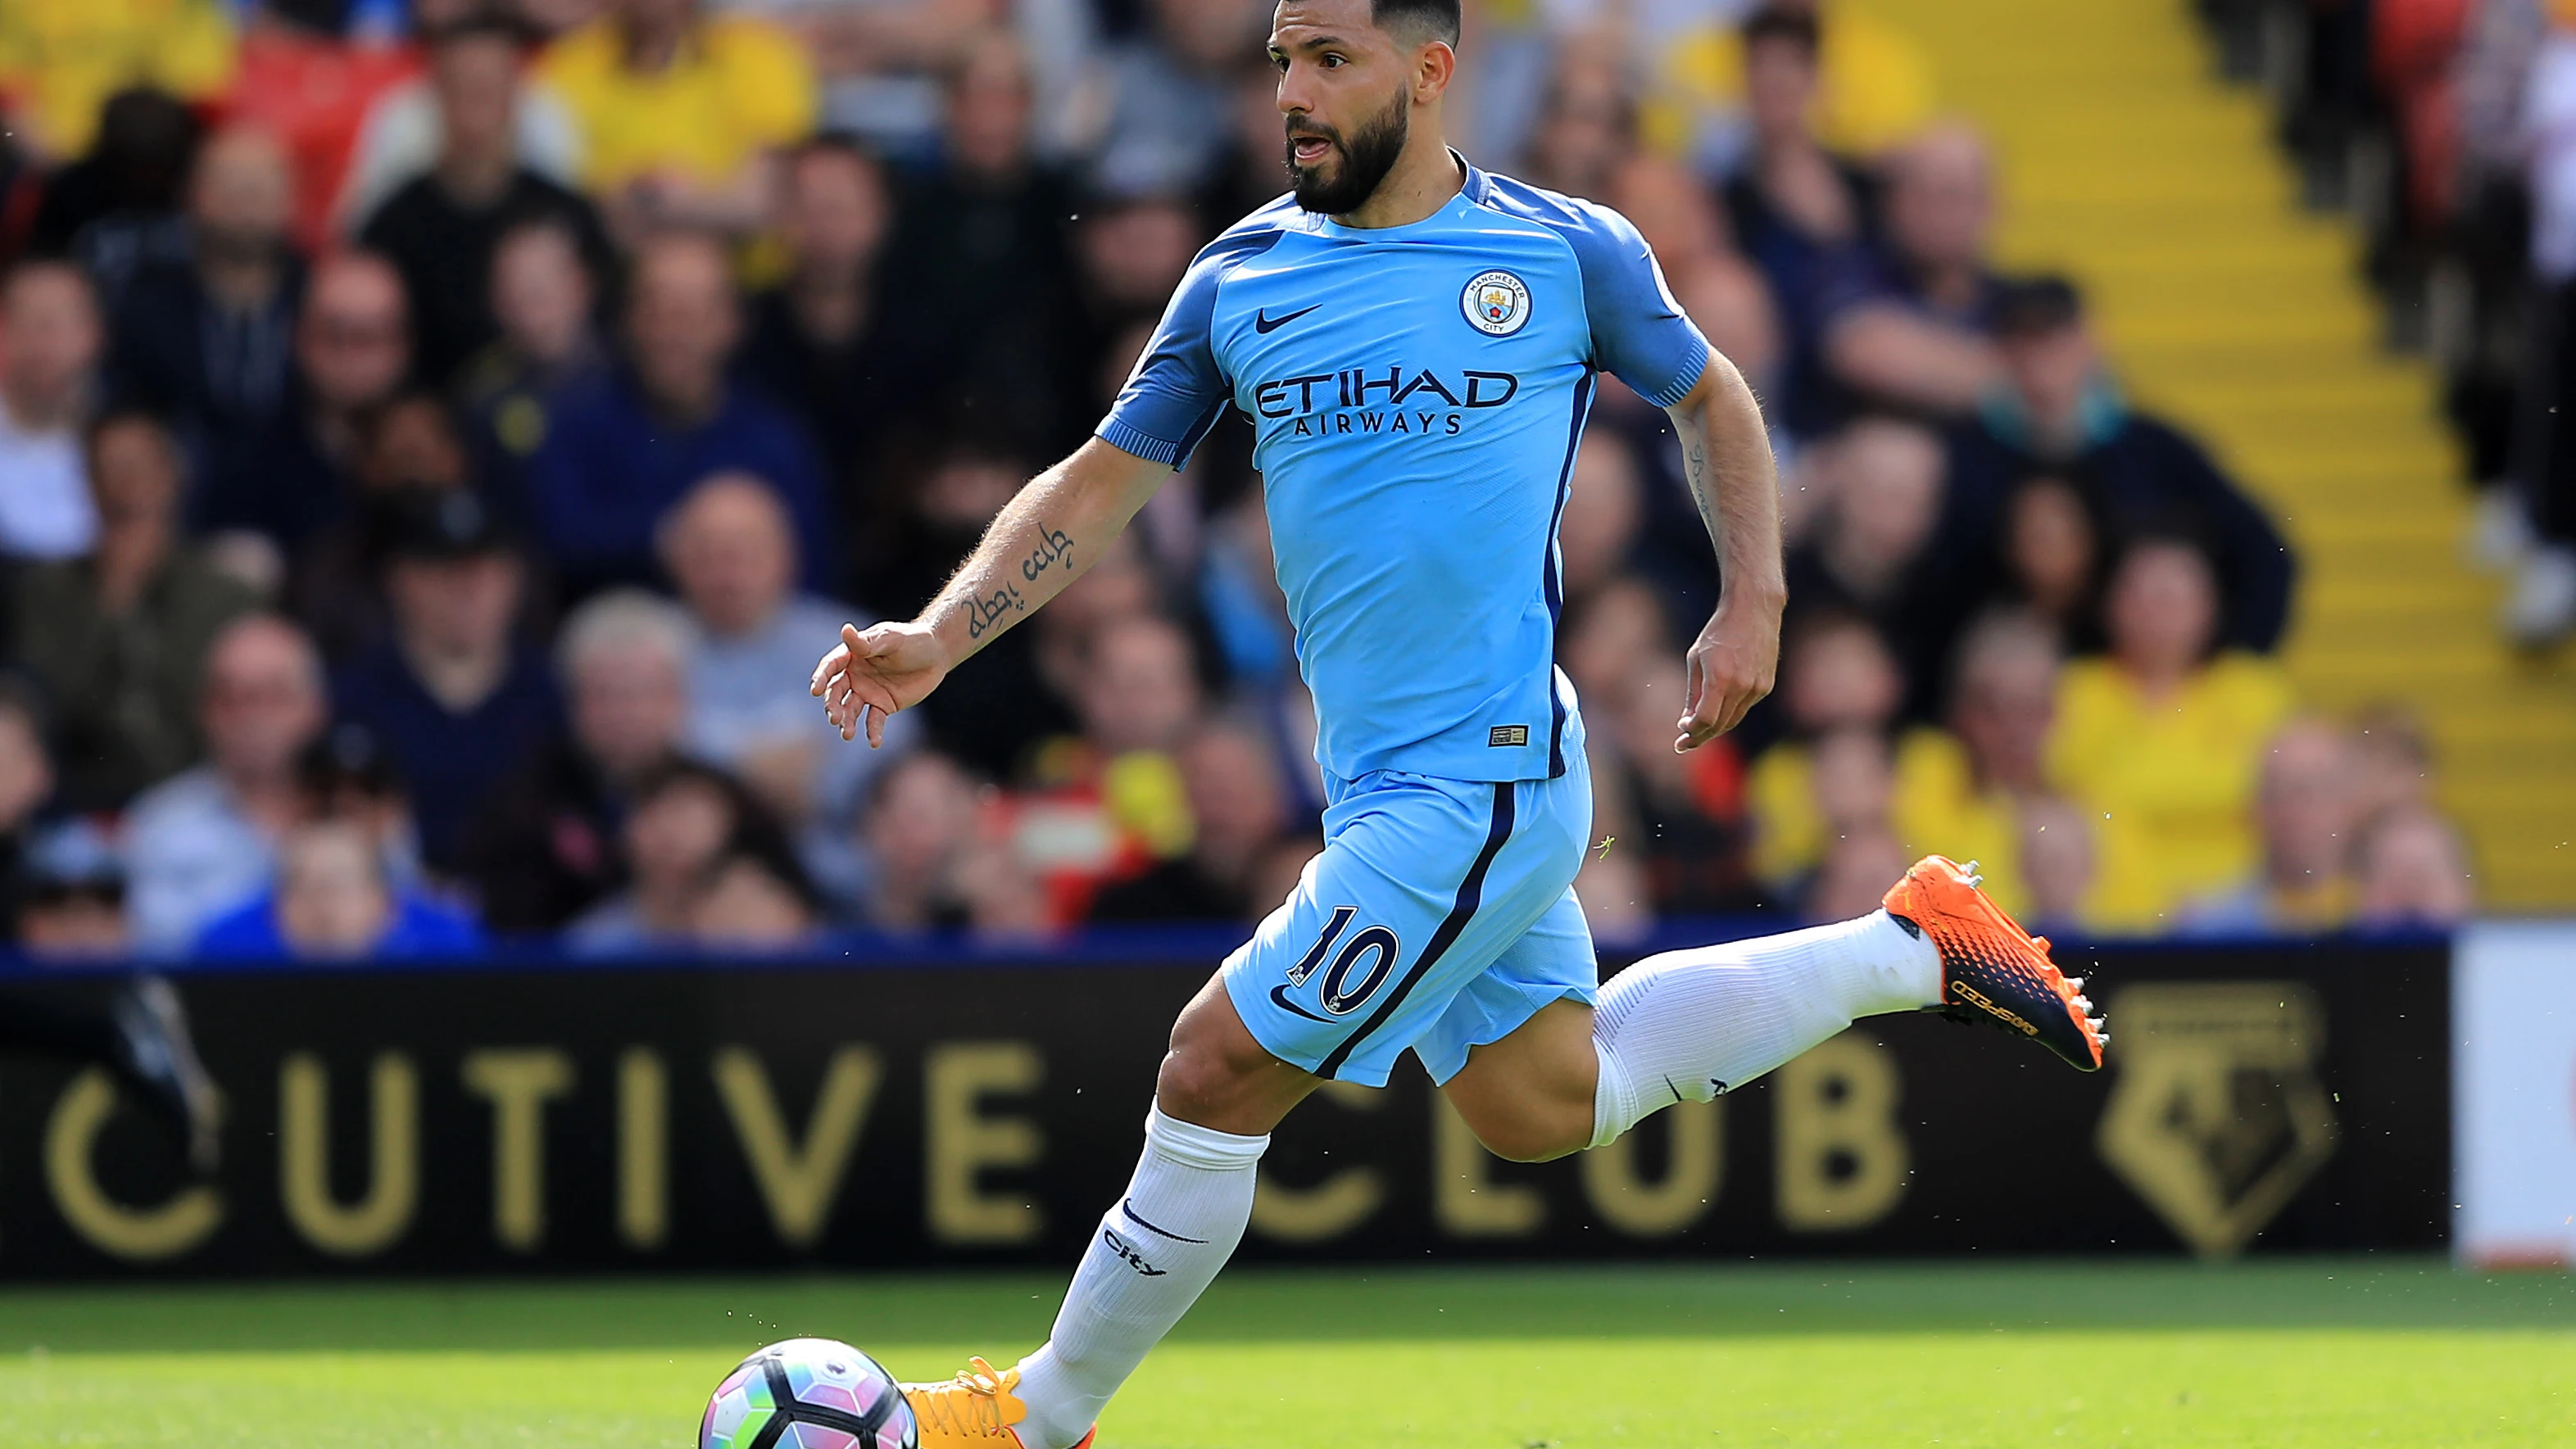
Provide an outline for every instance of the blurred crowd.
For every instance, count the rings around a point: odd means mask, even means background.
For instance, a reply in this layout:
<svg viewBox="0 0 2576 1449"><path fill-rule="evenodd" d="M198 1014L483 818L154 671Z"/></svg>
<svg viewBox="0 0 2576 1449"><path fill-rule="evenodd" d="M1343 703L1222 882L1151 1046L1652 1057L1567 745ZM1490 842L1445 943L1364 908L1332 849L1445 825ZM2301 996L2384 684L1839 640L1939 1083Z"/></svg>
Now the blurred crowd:
<svg viewBox="0 0 2576 1449"><path fill-rule="evenodd" d="M2390 295L2393 341L2425 351L2446 377L2448 411L2465 442L2479 504L2467 551L2475 564L2511 577L2500 621L2509 640L2539 650L2576 634L2576 4L2565 0L2198 0L2236 74L2265 81L2276 102L2281 135L2303 162L2310 202L2349 209L2368 237L2370 272Z"/></svg>
<svg viewBox="0 0 2576 1449"><path fill-rule="evenodd" d="M1262 3L1235 0L13 0L0 7L0 259L0 884L17 943L33 955L443 955L529 941L579 953L794 949L846 930L1035 938L1090 922L1255 919L1320 849L1312 719L1276 585L1248 429L1232 417L1086 577L893 725L882 751L840 743L805 684L842 621L911 615L1024 479L1087 436L1199 245L1285 186ZM1791 593L1780 691L1738 733L1687 757L1670 750L1688 641L1719 586L1663 415L1605 380L1564 513L1562 658L1590 717L1599 837L1578 887L1600 936L1628 940L1671 918L1757 912L1784 922L1865 912L1916 852L1979 858L1998 897L2040 928L2084 933L2322 931L2456 921L2471 903L2461 840L2433 810L2424 738L2401 711L2337 720L2303 711L2272 654L2292 615L2296 566L2273 523L2186 431L2131 404L2068 280L2000 274L1987 255L1997 183L1983 138L1932 108L1938 78L1908 37L1830 0L1472 3L1455 137L1479 163L1621 208L1655 245L1678 299L1760 390L1782 461Z"/></svg>

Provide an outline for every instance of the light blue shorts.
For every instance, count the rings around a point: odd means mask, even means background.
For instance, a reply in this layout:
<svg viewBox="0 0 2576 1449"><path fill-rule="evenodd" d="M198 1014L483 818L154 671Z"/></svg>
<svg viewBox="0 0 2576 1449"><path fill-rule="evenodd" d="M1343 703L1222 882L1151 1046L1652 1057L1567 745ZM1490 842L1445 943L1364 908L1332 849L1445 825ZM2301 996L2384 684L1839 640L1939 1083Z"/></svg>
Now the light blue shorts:
<svg viewBox="0 0 2576 1449"><path fill-rule="evenodd" d="M1599 982L1592 941L1572 889L1591 826L1591 786L1579 748L1567 749L1568 772L1557 779L1500 783L1457 781L1388 770L1327 784L1326 847L1306 868L1295 891L1224 964L1222 978L1233 1005L1257 1041L1274 1056L1328 1079L1383 1086L1397 1057L1410 1047L1435 1082L1444 1082L1465 1064L1470 1048L1505 1037L1547 1004L1563 997L1591 1003Z"/></svg>

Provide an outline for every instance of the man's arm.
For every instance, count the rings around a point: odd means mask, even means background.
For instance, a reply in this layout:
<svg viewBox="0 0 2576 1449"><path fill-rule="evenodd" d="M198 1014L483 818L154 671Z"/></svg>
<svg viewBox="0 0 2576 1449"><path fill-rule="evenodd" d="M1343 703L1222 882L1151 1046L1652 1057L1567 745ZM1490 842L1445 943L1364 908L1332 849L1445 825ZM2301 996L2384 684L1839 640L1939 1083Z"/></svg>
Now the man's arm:
<svg viewBox="0 0 2576 1449"><path fill-rule="evenodd" d="M1829 325L1825 340L1826 361L1835 375L1848 385L1871 396L1947 415L1970 411L2001 373L1993 346L1978 335L1884 303L1864 303Z"/></svg>
<svg viewBox="0 0 2576 1449"><path fill-rule="evenodd" d="M1669 411L1682 446L1685 477L1718 554L1722 589L1716 610L1688 652L1688 708L1677 724L1676 751L1690 751L1739 723L1750 708L1770 692L1776 677L1785 586L1776 466L1758 404L1738 370L1724 356L1714 353L1694 389Z"/></svg>
<svg viewBox="0 0 2576 1449"><path fill-rule="evenodd" d="M911 622L881 624L864 631L845 623L840 644L822 658L812 676L811 688L847 741L865 727L871 746L882 744L885 716L918 703L954 668L1053 597L1093 564L1172 472L1168 465L1141 459L1096 437L1030 482L995 518L976 549L932 602Z"/></svg>

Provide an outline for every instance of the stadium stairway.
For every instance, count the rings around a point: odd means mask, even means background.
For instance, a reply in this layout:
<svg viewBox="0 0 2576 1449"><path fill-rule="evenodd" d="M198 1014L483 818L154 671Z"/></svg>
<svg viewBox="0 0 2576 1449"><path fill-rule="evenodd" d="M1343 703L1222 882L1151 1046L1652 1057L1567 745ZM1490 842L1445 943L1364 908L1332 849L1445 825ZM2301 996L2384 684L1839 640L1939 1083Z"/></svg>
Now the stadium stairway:
<svg viewBox="0 0 2576 1449"><path fill-rule="evenodd" d="M2379 306L2358 275L2355 237L2339 219L2302 211L2291 166L2272 143L2260 96L2222 83L2186 0L1836 0L1873 11L1911 34L1932 56L1943 101L1990 130L2002 164L2002 256L2009 267L2060 269L2085 284L2131 396L2192 428L2284 521L2305 568L2286 660L2310 702L2336 711L2400 701L2426 722L2436 747L2441 801L2467 829L2487 906L2507 913L2576 908L2576 649L2543 660L2520 657L2501 642L2493 623L2502 585L2467 570L2457 552L2467 507L2456 445L2438 416L2433 372L2382 347Z"/></svg>

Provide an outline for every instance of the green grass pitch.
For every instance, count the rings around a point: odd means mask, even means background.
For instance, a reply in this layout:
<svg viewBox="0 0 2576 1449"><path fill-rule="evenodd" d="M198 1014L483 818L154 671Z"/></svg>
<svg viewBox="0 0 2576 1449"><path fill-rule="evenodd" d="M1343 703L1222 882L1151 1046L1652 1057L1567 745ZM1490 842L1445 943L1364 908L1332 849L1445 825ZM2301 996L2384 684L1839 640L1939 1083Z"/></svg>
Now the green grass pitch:
<svg viewBox="0 0 2576 1449"><path fill-rule="evenodd" d="M1854 1266L1848 1262L1583 1268L1248 1271L1227 1276L1110 1409L1103 1449L1473 1445L1477 1449L1719 1449L1739 1445L1929 1446L2555 1446L2576 1444L2576 1281L2557 1275L2478 1276L2429 1260L2296 1259L2225 1268L2162 1262ZM742 1353L772 1338L811 1333L855 1340L907 1376L944 1376L973 1351L1006 1362L1042 1337L1060 1281L1054 1274L0 1291L0 1445L316 1449L320 1446L688 1446L704 1393Z"/></svg>

